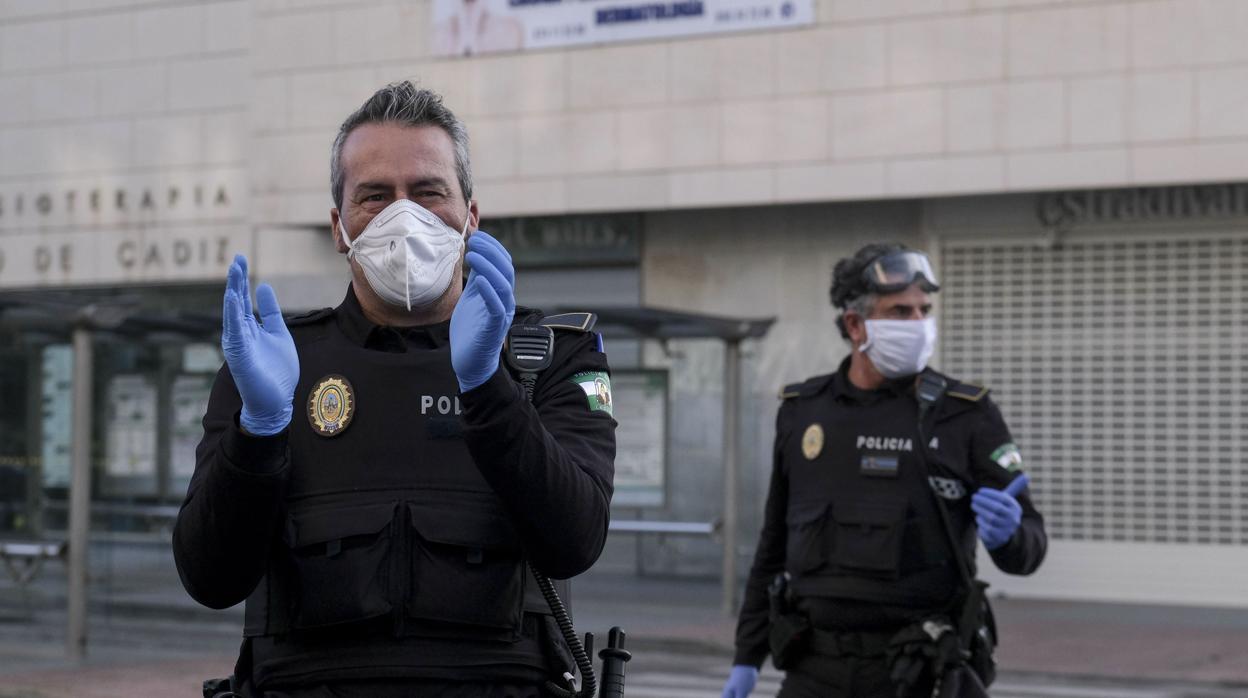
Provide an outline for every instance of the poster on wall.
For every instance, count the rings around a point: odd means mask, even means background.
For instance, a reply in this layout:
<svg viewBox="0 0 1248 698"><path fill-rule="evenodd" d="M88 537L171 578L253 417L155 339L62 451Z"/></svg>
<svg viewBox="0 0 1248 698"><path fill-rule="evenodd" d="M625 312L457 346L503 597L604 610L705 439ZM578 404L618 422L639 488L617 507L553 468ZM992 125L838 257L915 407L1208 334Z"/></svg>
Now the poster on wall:
<svg viewBox="0 0 1248 698"><path fill-rule="evenodd" d="M156 387L148 377L136 374L124 374L111 377L106 390L107 425L106 440L106 472L112 476L150 476L155 474L157 439L156 425L157 395Z"/></svg>
<svg viewBox="0 0 1248 698"><path fill-rule="evenodd" d="M204 433L202 423L211 392L215 375L207 373L194 374L183 374L176 377L171 385L170 444L171 474L176 478L189 479L194 471L197 446Z"/></svg>
<svg viewBox="0 0 1248 698"><path fill-rule="evenodd" d="M616 432L615 490L612 502L614 506L639 507L661 507L665 504L667 461L667 372L652 371L613 371L611 378L611 391L614 416L618 424Z"/></svg>
<svg viewBox="0 0 1248 698"><path fill-rule="evenodd" d="M50 488L68 487L70 483L72 416L72 365L73 353L70 345L48 345L42 350L41 383L41 450L43 486Z"/></svg>
<svg viewBox="0 0 1248 698"><path fill-rule="evenodd" d="M596 44L801 26L814 22L814 0L564 0L434 0L431 42L434 56L462 56L576 45Z"/></svg>

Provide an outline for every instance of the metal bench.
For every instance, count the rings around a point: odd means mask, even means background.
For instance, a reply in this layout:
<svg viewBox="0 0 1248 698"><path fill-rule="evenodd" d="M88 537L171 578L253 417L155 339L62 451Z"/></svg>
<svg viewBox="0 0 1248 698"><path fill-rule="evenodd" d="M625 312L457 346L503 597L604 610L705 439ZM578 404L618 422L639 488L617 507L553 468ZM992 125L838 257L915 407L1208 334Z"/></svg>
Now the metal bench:
<svg viewBox="0 0 1248 698"><path fill-rule="evenodd" d="M30 602L28 587L42 569L46 561L53 559L64 559L68 545L64 542L0 541L0 560L3 560L5 567L21 593L22 601L27 616L33 616L33 609Z"/></svg>
<svg viewBox="0 0 1248 698"><path fill-rule="evenodd" d="M650 533L680 535L697 535L712 536L719 532L722 523L718 520L709 522L656 521L646 520L624 520L612 519L609 523L609 533Z"/></svg>
<svg viewBox="0 0 1248 698"><path fill-rule="evenodd" d="M709 522L672 521L632 519L613 519L609 523L608 534L637 534L635 539L636 543L634 555L635 573L640 576L645 574L642 534L656 534L662 537L670 535L683 536L703 536L712 538L720 533L722 521L717 519Z"/></svg>

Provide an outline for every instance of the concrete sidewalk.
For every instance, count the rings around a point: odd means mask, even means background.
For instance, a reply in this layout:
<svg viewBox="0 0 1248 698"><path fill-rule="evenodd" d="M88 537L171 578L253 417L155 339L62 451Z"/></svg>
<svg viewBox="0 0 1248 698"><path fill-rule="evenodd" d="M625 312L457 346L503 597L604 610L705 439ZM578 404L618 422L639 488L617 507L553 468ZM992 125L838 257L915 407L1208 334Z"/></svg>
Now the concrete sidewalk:
<svg viewBox="0 0 1248 698"><path fill-rule="evenodd" d="M182 591L171 566L114 560L115 576L92 585L92 647L87 667L70 667L60 657L64 626L63 576L57 568L46 571L33 595L35 618L0 623L0 686L39 686L41 698L75 695L73 686L99 685L102 691L116 672L130 672L134 677L179 676L179 693L194 688L203 677L229 673L241 626L241 607L216 612L198 606ZM998 656L1002 673L1198 682L1241 687L1248 696L1248 610L1060 602L997 598L993 601L1002 638ZM730 663L735 619L720 613L720 587L716 580L658 577L593 570L575 581L572 603L579 632L593 631L601 642L610 626L619 625L627 632L631 647L676 653L697 653L722 657L725 673ZM0 585L0 617L15 610L14 590ZM152 692L136 691L117 695L163 695L153 685ZM0 698L20 696L0 688Z"/></svg>
<svg viewBox="0 0 1248 698"><path fill-rule="evenodd" d="M1203 682L1243 686L1248 696L1248 609L1234 609L1067 602L996 598L992 601L1001 638L997 656L1002 672ZM649 644L693 644L731 656L735 620L719 613L719 584L713 581L598 574L591 572L576 587L577 627L603 633L612 624L622 625L634 641Z"/></svg>

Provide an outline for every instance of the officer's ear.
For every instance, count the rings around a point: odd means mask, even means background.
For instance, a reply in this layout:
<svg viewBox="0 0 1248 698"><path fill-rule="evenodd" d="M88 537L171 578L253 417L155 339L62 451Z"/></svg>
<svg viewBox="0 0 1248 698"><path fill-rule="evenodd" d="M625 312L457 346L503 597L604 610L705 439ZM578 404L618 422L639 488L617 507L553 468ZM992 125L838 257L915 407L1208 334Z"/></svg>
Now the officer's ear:
<svg viewBox="0 0 1248 698"><path fill-rule="evenodd" d="M475 199L469 199L468 204L468 221L466 233L468 237L477 230L480 222L480 216L478 204Z"/></svg>
<svg viewBox="0 0 1248 698"><path fill-rule="evenodd" d="M842 324L850 342L853 347L857 348L867 341L867 334L865 320L860 314L854 311L846 311L842 316Z"/></svg>
<svg viewBox="0 0 1248 698"><path fill-rule="evenodd" d="M340 254L346 254L349 249L342 237L342 233L340 229L341 221L340 211L337 207L333 207L330 212L331 232L331 236L335 246L336 251Z"/></svg>

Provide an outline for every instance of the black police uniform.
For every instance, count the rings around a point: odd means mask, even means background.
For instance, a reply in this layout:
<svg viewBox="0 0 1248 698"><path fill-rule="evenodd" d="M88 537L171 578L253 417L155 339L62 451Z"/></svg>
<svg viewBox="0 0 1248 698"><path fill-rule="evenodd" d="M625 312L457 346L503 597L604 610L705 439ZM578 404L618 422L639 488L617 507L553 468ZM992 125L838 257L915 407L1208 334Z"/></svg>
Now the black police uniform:
<svg viewBox="0 0 1248 698"><path fill-rule="evenodd" d="M738 625L734 663L759 666L768 654L769 611L768 586L779 572L788 571L797 607L826 640L788 669L781 696L895 696L884 651L890 637L906 626L937 613L950 614L961 589L960 576L929 487L945 499L952 524L969 561L974 559L977 533L969 496L979 487L1003 488L1020 473L1011 469L1014 451L1008 427L983 388L951 381L930 422L927 449L919 441L914 377L888 382L874 391L859 390L848 380L849 358L837 372L785 388L777 420L773 470L763 526ZM1023 510L1022 524L1007 544L990 552L995 564L1006 573L1029 574L1040 565L1048 545L1042 519L1026 493L1018 498ZM924 453L933 482L927 482L917 458Z"/></svg>
<svg viewBox="0 0 1248 698"><path fill-rule="evenodd" d="M426 695L525 698L541 695L540 685L572 665L552 616L525 564L558 579L587 570L604 547L612 491L615 423L608 410L596 409L580 382L609 370L599 337L582 327L557 329L553 364L538 376L531 405L521 386L502 367L484 384L461 395L450 361L449 321L427 327L393 328L371 324L350 288L341 306L287 321L299 354L300 372L290 427L278 436L256 437L239 430L241 400L227 367L222 367L210 397L194 474L174 530L174 554L184 586L199 603L222 609L246 599L244 641L236 675L248 678L248 696ZM314 419L319 385L336 375L350 385L351 420L330 435ZM518 308L516 322L536 322L541 314Z"/></svg>

